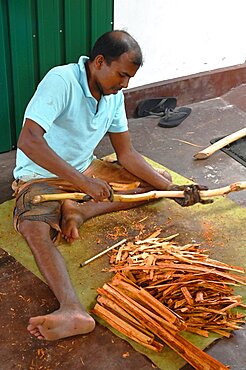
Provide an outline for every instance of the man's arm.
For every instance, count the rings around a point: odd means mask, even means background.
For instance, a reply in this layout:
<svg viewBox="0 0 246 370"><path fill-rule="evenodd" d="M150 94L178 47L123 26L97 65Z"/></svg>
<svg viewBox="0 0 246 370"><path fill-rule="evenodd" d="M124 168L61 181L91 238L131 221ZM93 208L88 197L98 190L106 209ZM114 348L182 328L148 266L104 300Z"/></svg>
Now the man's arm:
<svg viewBox="0 0 246 370"><path fill-rule="evenodd" d="M104 181L87 177L82 174L70 165L55 153L48 145L43 136L45 132L42 127L35 122L29 119L27 119L22 129L18 142L18 148L28 157L37 164L55 175L66 180L77 187L77 188L91 196L97 201L110 197L110 186Z"/></svg>
<svg viewBox="0 0 246 370"><path fill-rule="evenodd" d="M131 142L130 133L127 131L122 133L109 133L109 136L117 156L117 158L120 164L131 173L145 181L151 185L156 189L163 190L168 190L172 188L172 182L165 178L151 167L145 160L134 148Z"/></svg>
<svg viewBox="0 0 246 370"><path fill-rule="evenodd" d="M156 189L163 190L180 190L184 191L184 198L171 198L183 207L190 206L197 203L207 204L213 202L210 200L205 200L201 199L199 192L201 190L205 190L208 188L205 186L192 184L179 186L174 184L166 178L161 175L151 167L137 151L132 147L130 136L128 132L122 133L110 133L110 139L113 146L117 155L118 160L123 167L138 177L145 181L151 185Z"/></svg>

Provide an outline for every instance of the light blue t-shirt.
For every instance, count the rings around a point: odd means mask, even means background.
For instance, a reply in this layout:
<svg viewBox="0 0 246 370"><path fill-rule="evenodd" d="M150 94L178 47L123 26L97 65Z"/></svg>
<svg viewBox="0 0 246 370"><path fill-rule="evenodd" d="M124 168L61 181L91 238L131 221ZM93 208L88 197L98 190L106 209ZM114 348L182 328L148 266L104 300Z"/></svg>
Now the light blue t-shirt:
<svg viewBox="0 0 246 370"><path fill-rule="evenodd" d="M82 172L87 168L95 157L93 153L95 148L107 132L117 133L127 131L128 127L124 104L124 97L121 91L114 95L102 96L99 102L92 96L88 86L87 76L85 68L85 62L90 58L82 56L77 63L56 67L50 70L40 83L34 95L26 108L23 125L27 117L28 118L38 123L45 131L44 137L50 147L62 158L79 171ZM17 152L16 166L14 170L14 178L19 179L28 180L33 178L54 177L55 175L42 168L29 159L19 148Z"/></svg>

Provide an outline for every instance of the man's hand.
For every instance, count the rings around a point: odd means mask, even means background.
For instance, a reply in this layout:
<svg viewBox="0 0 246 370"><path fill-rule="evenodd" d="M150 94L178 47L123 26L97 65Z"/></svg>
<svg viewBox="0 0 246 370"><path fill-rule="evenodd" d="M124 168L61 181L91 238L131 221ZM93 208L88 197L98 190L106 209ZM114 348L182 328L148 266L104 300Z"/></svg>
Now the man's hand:
<svg viewBox="0 0 246 370"><path fill-rule="evenodd" d="M205 186L196 184L193 184L189 185L183 185L181 186L177 185L173 185L173 187L169 190L173 190L184 191L184 197L182 198L173 198L177 203L183 207L185 207L193 205L197 203L206 204L213 203L213 200L209 199L203 200L205 199L201 199L199 191L202 190L207 190L209 189Z"/></svg>
<svg viewBox="0 0 246 370"><path fill-rule="evenodd" d="M84 177L83 185L80 188L81 192L85 193L91 197L97 202L102 201L105 199L109 199L111 197L112 191L111 187L109 185L106 181L96 178L85 177ZM86 178L86 182L85 179L85 178Z"/></svg>

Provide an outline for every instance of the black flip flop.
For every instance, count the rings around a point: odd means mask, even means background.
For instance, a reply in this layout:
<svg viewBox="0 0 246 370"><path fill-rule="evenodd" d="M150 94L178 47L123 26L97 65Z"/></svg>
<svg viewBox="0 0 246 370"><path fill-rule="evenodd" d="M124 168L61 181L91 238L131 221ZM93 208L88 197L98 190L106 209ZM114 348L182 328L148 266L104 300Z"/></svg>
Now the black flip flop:
<svg viewBox="0 0 246 370"><path fill-rule="evenodd" d="M191 108L185 107L179 107L181 108L171 109L166 109L165 114L160 120L158 124L158 126L165 128L170 128L175 127L179 125L189 116L191 112Z"/></svg>
<svg viewBox="0 0 246 370"><path fill-rule="evenodd" d="M152 115L159 116L163 116L167 108L168 109L175 109L175 108L177 104L177 99L173 97L161 97L163 98L159 98L147 99L139 102L136 112L137 117L144 117Z"/></svg>

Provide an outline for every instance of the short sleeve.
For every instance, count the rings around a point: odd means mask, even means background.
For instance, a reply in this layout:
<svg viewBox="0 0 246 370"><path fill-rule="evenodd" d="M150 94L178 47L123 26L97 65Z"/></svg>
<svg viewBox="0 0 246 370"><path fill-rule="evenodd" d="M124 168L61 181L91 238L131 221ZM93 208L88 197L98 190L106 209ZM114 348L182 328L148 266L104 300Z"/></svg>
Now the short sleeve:
<svg viewBox="0 0 246 370"><path fill-rule="evenodd" d="M55 73L48 73L40 83L35 93L29 103L26 109L24 117L24 122L26 118L31 119L36 122L47 132L54 121L61 114L65 108L68 95L68 88L66 83L63 78L59 75Z"/></svg>

